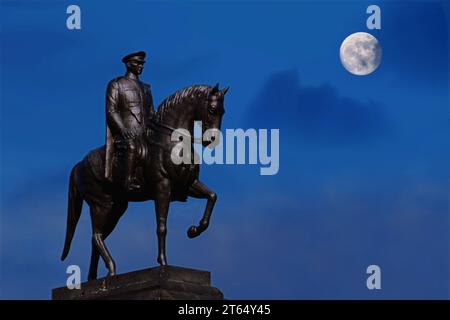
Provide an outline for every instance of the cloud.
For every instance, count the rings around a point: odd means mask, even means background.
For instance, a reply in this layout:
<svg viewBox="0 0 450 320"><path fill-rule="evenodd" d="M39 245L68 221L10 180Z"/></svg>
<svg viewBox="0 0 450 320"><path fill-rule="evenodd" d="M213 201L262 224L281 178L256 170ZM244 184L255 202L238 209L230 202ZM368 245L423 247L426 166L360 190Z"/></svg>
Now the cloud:
<svg viewBox="0 0 450 320"><path fill-rule="evenodd" d="M251 106L247 122L251 127L280 128L288 130L290 135L296 138L300 138L310 141L328 144L360 143L385 136L390 130L387 116L379 103L372 101L363 103L351 98L342 96L330 85L326 84L314 87L300 85L296 70L289 70L274 74L268 79L263 87L259 96Z"/></svg>

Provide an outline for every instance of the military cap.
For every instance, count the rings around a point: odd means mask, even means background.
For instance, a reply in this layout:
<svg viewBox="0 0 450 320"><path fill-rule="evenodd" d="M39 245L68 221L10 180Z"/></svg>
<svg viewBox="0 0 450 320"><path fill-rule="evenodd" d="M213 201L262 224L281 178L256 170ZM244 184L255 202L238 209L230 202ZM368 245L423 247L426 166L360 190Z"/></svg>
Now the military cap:
<svg viewBox="0 0 450 320"><path fill-rule="evenodd" d="M140 51L138 52L132 53L127 55L122 58L122 62L125 63L129 62L130 61L134 61L145 62L145 58L146 54L144 51Z"/></svg>

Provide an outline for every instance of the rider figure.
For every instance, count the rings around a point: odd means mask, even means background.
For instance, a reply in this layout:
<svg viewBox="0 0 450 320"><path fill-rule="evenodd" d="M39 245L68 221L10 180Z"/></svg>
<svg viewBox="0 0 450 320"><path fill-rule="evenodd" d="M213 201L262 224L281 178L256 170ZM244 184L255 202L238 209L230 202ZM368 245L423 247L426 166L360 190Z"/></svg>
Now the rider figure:
<svg viewBox="0 0 450 320"><path fill-rule="evenodd" d="M147 123L147 119L154 113L153 100L149 85L140 81L138 77L142 72L145 61L146 52L140 51L141 52L132 53L123 57L122 61L126 66L126 74L110 81L107 88L106 99L106 114L107 130L106 153L105 176L109 181L113 182L113 160L116 156L118 167L118 174L114 174L114 179L118 179L121 186L125 191L134 191L139 189L139 185L136 179L136 164L139 151L143 149L143 138L146 131Z"/></svg>

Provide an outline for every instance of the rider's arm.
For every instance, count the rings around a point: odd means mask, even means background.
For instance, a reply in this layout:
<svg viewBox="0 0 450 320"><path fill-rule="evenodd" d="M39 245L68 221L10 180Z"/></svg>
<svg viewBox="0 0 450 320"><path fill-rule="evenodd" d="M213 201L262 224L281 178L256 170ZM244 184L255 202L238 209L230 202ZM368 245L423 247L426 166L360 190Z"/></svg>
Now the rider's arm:
<svg viewBox="0 0 450 320"><path fill-rule="evenodd" d="M149 86L147 90L148 98L148 113L150 117L152 117L155 111L154 108L153 99L150 86Z"/></svg>
<svg viewBox="0 0 450 320"><path fill-rule="evenodd" d="M119 89L117 81L112 80L108 85L106 96L106 115L107 123L110 129L114 133L123 133L124 127L118 108Z"/></svg>

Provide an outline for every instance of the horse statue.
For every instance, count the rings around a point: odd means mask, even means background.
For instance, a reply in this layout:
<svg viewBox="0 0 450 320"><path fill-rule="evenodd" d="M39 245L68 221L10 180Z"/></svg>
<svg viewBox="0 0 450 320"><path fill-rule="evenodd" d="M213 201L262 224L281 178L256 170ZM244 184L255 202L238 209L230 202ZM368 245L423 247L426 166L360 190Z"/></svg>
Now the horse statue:
<svg viewBox="0 0 450 320"><path fill-rule="evenodd" d="M193 137L194 121L202 121L202 134L209 129L220 129L224 111L224 97L228 88L221 90L217 86L201 85L194 85L177 91L162 102L153 116L148 122L146 134L139 154L137 176L142 187L135 191L127 193L105 178L105 145L89 152L82 161L78 162L71 171L69 184L67 225L65 243L61 260L67 257L84 201L89 205L92 225L92 247L88 280L96 279L100 255L108 271L107 277L116 275L116 265L104 241L110 234L127 208L129 202L139 202L154 199L157 222L158 253L157 262L162 266L167 265L165 240L167 231L166 225L170 201L186 201L188 196L207 200L203 215L198 225L191 226L187 232L189 238L197 237L208 228L212 212L217 198L216 193L199 180L199 165L194 162L175 164L171 157L172 151L179 141L172 141L172 133L178 129L183 129ZM203 146L208 146L208 141L202 141ZM189 146L193 150L194 138Z"/></svg>

